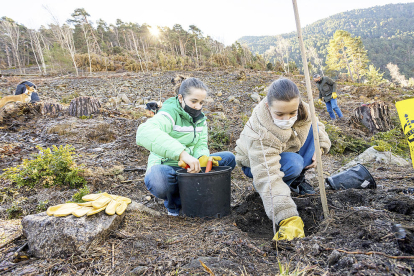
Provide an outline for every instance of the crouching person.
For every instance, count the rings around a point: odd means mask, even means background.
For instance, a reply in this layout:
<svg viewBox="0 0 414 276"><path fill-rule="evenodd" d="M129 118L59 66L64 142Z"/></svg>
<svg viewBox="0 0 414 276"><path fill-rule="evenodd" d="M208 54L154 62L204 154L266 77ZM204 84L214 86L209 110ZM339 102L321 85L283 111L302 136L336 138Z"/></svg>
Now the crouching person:
<svg viewBox="0 0 414 276"><path fill-rule="evenodd" d="M139 126L136 135L136 141L138 145L142 146L151 151L148 161L146 175L144 180L147 188L153 195L164 200L164 205L168 210L168 214L174 216L178 216L181 208L181 203L176 175L176 171L181 169L178 165L178 161L181 160L189 166L188 173L198 173L202 167L206 167L209 156L214 156L213 166L230 166L234 168L236 164L234 154L230 152L221 152L210 155L208 147L208 129L205 115L201 111L207 95L207 87L198 78L188 78L177 84L178 86L178 96L170 98L164 102L162 107L156 115Z"/></svg>
<svg viewBox="0 0 414 276"><path fill-rule="evenodd" d="M291 240L296 237L304 237L303 221L299 216L296 206L291 197L291 190L301 194L308 194L315 193L311 185L307 183L304 176L307 169L316 167L315 149L309 109L308 104L302 102L298 88L290 79L282 78L270 84L267 95L255 108L252 115L246 124L237 142L236 151L236 163L241 166L246 176L253 178L253 184L256 190L260 194L267 215L271 220L274 216L275 223L280 227L273 240ZM327 134L324 129L324 125L318 122L321 151L326 154L329 150L331 143Z"/></svg>

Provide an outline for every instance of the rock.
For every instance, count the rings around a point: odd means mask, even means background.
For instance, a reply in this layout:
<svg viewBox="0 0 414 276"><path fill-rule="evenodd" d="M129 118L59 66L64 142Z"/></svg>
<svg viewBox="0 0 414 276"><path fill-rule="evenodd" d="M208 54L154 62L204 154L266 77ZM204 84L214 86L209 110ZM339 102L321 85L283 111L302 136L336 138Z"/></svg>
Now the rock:
<svg viewBox="0 0 414 276"><path fill-rule="evenodd" d="M218 91L216 95L219 97L223 96L222 95L222 92L220 90L219 93Z"/></svg>
<svg viewBox="0 0 414 276"><path fill-rule="evenodd" d="M224 108L223 104L219 103L215 105L215 109L218 110L224 110Z"/></svg>
<svg viewBox="0 0 414 276"><path fill-rule="evenodd" d="M117 177L120 181L124 181L125 179L126 178L122 175L118 175Z"/></svg>
<svg viewBox="0 0 414 276"><path fill-rule="evenodd" d="M339 260L341 256L341 253L339 251L335 250L333 250L333 252L329 255L327 260L328 266L331 266L337 263Z"/></svg>
<svg viewBox="0 0 414 276"><path fill-rule="evenodd" d="M251 94L250 96L254 102L255 102L259 103L261 99L260 100L260 96L259 94L255 92L256 93Z"/></svg>
<svg viewBox="0 0 414 276"><path fill-rule="evenodd" d="M122 99L121 99L117 97L112 97L107 101L112 105L116 105L120 103L121 103Z"/></svg>
<svg viewBox="0 0 414 276"><path fill-rule="evenodd" d="M233 104L240 105L240 101L237 99L236 98L233 102L235 103Z"/></svg>
<svg viewBox="0 0 414 276"><path fill-rule="evenodd" d="M126 210L128 212L142 212L155 216L160 216L163 215L159 212L147 207L144 205L143 204L132 201L128 206Z"/></svg>
<svg viewBox="0 0 414 276"><path fill-rule="evenodd" d="M146 195L145 200L150 201L151 200L151 196L147 196Z"/></svg>
<svg viewBox="0 0 414 276"><path fill-rule="evenodd" d="M310 254L314 256L319 255L319 254L321 250L320 246L316 243L311 247L311 251Z"/></svg>
<svg viewBox="0 0 414 276"><path fill-rule="evenodd" d="M90 216L84 216L79 218L72 215L65 217L60 217L48 216L45 211L38 214L26 216L22 219L23 233L28 241L29 253L39 258L47 258L66 257L71 255L84 253L93 243L97 243L111 232L117 229L125 214L118 216L119 215L108 216L103 212Z"/></svg>
<svg viewBox="0 0 414 276"><path fill-rule="evenodd" d="M141 275L143 275L149 268L145 266L139 266L137 267L136 267L131 271L129 273L130 276Z"/></svg>
<svg viewBox="0 0 414 276"><path fill-rule="evenodd" d="M228 98L228 102L231 102L235 100L236 99L235 96L229 96Z"/></svg>
<svg viewBox="0 0 414 276"><path fill-rule="evenodd" d="M122 93L118 95L119 100L120 99L125 103L130 104L131 102L127 96L126 94Z"/></svg>
<svg viewBox="0 0 414 276"><path fill-rule="evenodd" d="M143 105L144 103L144 99L140 98L137 98L135 101L135 105Z"/></svg>
<svg viewBox="0 0 414 276"><path fill-rule="evenodd" d="M374 147L370 147L361 154L355 158L355 159L348 163L344 166L339 169L339 171L342 171L354 166L358 164L358 163L363 164L381 163L382 164L394 164L400 166L408 166L410 163L401 157L395 155L390 152L383 152L377 151Z"/></svg>
<svg viewBox="0 0 414 276"><path fill-rule="evenodd" d="M225 113L223 112L213 112L210 114L214 117L213 118L217 119L222 120L226 119Z"/></svg>

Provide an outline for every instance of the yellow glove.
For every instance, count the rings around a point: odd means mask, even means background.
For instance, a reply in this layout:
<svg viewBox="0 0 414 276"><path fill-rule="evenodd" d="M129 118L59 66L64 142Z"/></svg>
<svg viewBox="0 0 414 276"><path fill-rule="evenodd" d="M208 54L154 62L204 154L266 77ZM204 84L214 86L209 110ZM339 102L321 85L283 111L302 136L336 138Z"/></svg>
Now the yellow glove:
<svg viewBox="0 0 414 276"><path fill-rule="evenodd" d="M323 103L322 99L320 99L318 100L319 104L323 104Z"/></svg>
<svg viewBox="0 0 414 276"><path fill-rule="evenodd" d="M335 99L337 98L337 93L335 92L332 93L332 98Z"/></svg>
<svg viewBox="0 0 414 276"><path fill-rule="evenodd" d="M204 155L202 156L198 159L201 167L206 167L207 165L208 160L209 156ZM219 156L211 156L213 160L212 159L213 166L219 166L218 161L220 161L223 159Z"/></svg>
<svg viewBox="0 0 414 276"><path fill-rule="evenodd" d="M131 199L124 197L115 195L111 195L107 193L102 193L98 194L92 194L83 196L82 199L88 202L82 203L67 203L49 207L47 211L47 215L52 216L66 216L71 214L77 217L80 217L85 215L89 216L100 212L104 210L109 215L114 215L116 212L118 215L122 215L126 209L129 203L131 203Z"/></svg>
<svg viewBox="0 0 414 276"><path fill-rule="evenodd" d="M304 231L303 226L304 228L304 224L302 220L299 216L295 216L282 220L279 224L279 230L275 235L273 239L274 240L287 240L289 241L294 239L295 238L301 238L305 237Z"/></svg>

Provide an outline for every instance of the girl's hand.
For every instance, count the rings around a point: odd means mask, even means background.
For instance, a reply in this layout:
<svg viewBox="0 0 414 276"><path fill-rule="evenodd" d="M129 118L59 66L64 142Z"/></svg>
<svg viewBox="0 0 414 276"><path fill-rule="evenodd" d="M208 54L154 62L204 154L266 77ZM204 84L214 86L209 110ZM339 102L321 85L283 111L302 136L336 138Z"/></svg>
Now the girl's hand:
<svg viewBox="0 0 414 276"><path fill-rule="evenodd" d="M198 159L192 156L185 151L183 151L180 155L180 159L190 166L187 170L188 173L198 173L201 169L201 167Z"/></svg>
<svg viewBox="0 0 414 276"><path fill-rule="evenodd" d="M316 154L315 152L312 158L312 163L309 165L305 167L305 169L316 168L317 164L316 159Z"/></svg>
<svg viewBox="0 0 414 276"><path fill-rule="evenodd" d="M316 152L315 152L312 158L312 162L313 160L312 164L311 164L304 168L306 169L315 168L317 167L316 156ZM323 148L319 149L321 150L321 155L325 154L324 153L324 149Z"/></svg>

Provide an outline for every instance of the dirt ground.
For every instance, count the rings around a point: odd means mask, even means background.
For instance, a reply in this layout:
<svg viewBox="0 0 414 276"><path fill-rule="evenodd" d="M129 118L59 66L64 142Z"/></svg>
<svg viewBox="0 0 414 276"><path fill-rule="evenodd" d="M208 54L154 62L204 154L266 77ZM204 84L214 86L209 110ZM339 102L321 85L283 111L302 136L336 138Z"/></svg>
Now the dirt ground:
<svg viewBox="0 0 414 276"><path fill-rule="evenodd" d="M16 263L12 262L14 254L26 241L23 235L0 249L0 275L210 275L200 263L200 260L216 275L414 275L414 178L412 165L404 167L371 163L366 166L377 182L377 190L327 190L330 218L324 219L319 194L308 196L292 195L305 225L306 238L292 241L272 242L272 223L266 216L259 196L255 192L251 181L236 167L232 174L231 215L218 219L206 219L167 216L162 200L154 198L148 191L143 182L148 151L135 145L136 128L147 119L138 105L150 100L164 100L173 95L170 79L180 72L156 72L150 73L95 74L91 77L34 77L30 80L37 85L42 100L62 102L70 95L97 97L105 110L102 114L83 119L61 114L55 117L42 116L30 111L0 125L0 169L18 165L24 159L37 152L36 145L46 147L70 144L76 149L78 163L83 163L89 169L88 184L91 192L101 191L126 196L164 214L160 218L137 212L128 212L120 227L97 246L82 254L60 259L38 259L29 256ZM280 76L269 72L246 72L246 80L238 80L239 72L229 71L190 72L205 82L211 91L205 112L211 123L210 132L221 126L230 133L230 141L219 149L233 151L244 122L256 104L249 96L254 92L264 95L264 88ZM62 203L70 199L77 190L58 187L29 189L16 187L6 180L0 180L0 217L5 224L13 202L18 201L22 212L21 216L39 212L38 204L47 200L46 207ZM348 119L356 107L376 97L390 104L391 112L396 113L391 103L403 96L382 87L377 89L339 85L339 105ZM332 174L353 158L355 154L335 155L330 154L322 156L325 175ZM369 141L369 137L363 131L354 129L345 120L333 123L345 131ZM1 96L10 95L21 78L11 77L7 83L0 84ZM110 98L124 92L133 103L110 106ZM307 99L304 79L300 76L291 76L302 92L303 98ZM316 107L320 120L328 121L329 117L323 105ZM318 191L315 173L312 169L306 176ZM233 95L239 102L229 99Z"/></svg>

